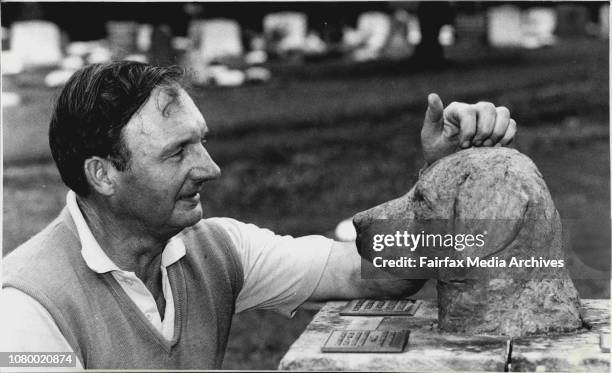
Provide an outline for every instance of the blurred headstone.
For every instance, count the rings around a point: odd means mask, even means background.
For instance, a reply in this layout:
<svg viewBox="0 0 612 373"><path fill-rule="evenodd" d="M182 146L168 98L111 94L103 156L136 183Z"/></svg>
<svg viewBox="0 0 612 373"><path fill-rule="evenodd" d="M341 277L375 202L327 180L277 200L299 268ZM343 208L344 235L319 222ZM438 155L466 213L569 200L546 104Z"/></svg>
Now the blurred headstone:
<svg viewBox="0 0 612 373"><path fill-rule="evenodd" d="M586 27L589 20L588 10L585 6L573 4L562 4L556 6L557 20L556 35L561 36L568 37L585 35Z"/></svg>
<svg viewBox="0 0 612 373"><path fill-rule="evenodd" d="M45 21L25 21L13 23L10 33L10 41L11 49L21 60L25 68L31 67L48 66L58 65L62 57L61 46L61 37L59 28L53 23Z"/></svg>
<svg viewBox="0 0 612 373"><path fill-rule="evenodd" d="M261 67L251 67L247 69L246 68L245 72L245 78L247 82L256 83L263 83L268 81L271 77L271 73L268 69Z"/></svg>
<svg viewBox="0 0 612 373"><path fill-rule="evenodd" d="M19 94L12 92L8 92L2 91L1 94L1 99L0 101L2 108L5 108L18 106L21 102L21 97Z"/></svg>
<svg viewBox="0 0 612 373"><path fill-rule="evenodd" d="M246 78L246 74L239 70L230 69L224 65L214 65L206 67L205 72L205 83L220 86L231 87L240 86L245 82Z"/></svg>
<svg viewBox="0 0 612 373"><path fill-rule="evenodd" d="M2 49L2 51L8 50L10 47L9 30L6 28L1 26Z"/></svg>
<svg viewBox="0 0 612 373"><path fill-rule="evenodd" d="M496 47L514 47L522 45L522 23L521 10L517 7L513 5L503 5L489 8L487 13L488 23L487 31L489 44Z"/></svg>
<svg viewBox="0 0 612 373"><path fill-rule="evenodd" d="M305 53L312 55L317 55L325 53L327 49L327 45L321 38L316 31L310 31L305 39L304 48Z"/></svg>
<svg viewBox="0 0 612 373"><path fill-rule="evenodd" d="M380 12L373 11L371 12L365 12L359 16L357 24L358 30L365 35L365 40L364 50L372 54L372 58L376 57L384 47L390 35L392 27L391 19L387 14Z"/></svg>
<svg viewBox="0 0 612 373"><path fill-rule="evenodd" d="M268 49L277 54L283 54L294 51L302 51L305 47L307 32L307 18L305 14L298 12L282 12L278 13L272 13L265 16L263 22L264 33L268 42Z"/></svg>
<svg viewBox="0 0 612 373"><path fill-rule="evenodd" d="M59 87L64 85L70 78L74 74L75 70L69 69L58 69L60 70L55 70L46 75L44 80L46 87Z"/></svg>
<svg viewBox="0 0 612 373"><path fill-rule="evenodd" d="M553 34L556 27L556 13L553 8L538 7L527 9L523 15L523 46L527 48L538 48L544 46L548 46L552 45L556 42L556 38Z"/></svg>
<svg viewBox="0 0 612 373"><path fill-rule="evenodd" d="M457 42L459 44L467 46L479 46L485 44L487 40L487 24L484 12L478 12L471 14L465 14L459 13L455 19L455 30Z"/></svg>
<svg viewBox="0 0 612 373"><path fill-rule="evenodd" d="M144 63L148 63L149 61L148 57L144 54L138 53L134 54L131 54L124 57L123 60L127 61L131 61Z"/></svg>
<svg viewBox="0 0 612 373"><path fill-rule="evenodd" d="M189 34L192 40L196 57L202 63L206 64L219 58L230 56L240 56L243 52L241 37L240 25L235 21L227 19L212 19L210 20L202 20L192 21L189 28Z"/></svg>
<svg viewBox="0 0 612 373"><path fill-rule="evenodd" d="M23 70L23 64L21 56L11 50L2 51L0 64L1 70L2 75L12 75L21 73Z"/></svg>
<svg viewBox="0 0 612 373"><path fill-rule="evenodd" d="M172 45L172 31L169 25L161 25L153 27L150 42L150 47L148 51L148 58L151 64L159 66L167 66L175 63L175 54Z"/></svg>
<svg viewBox="0 0 612 373"><path fill-rule="evenodd" d="M599 19L601 34L601 36L605 38L609 38L610 34L610 4L605 4L600 7L599 12Z"/></svg>
<svg viewBox="0 0 612 373"><path fill-rule="evenodd" d="M85 65L82 57L80 56L74 55L70 55L64 58L63 58L60 64L61 69L72 70L77 70Z"/></svg>
<svg viewBox="0 0 612 373"><path fill-rule="evenodd" d="M342 43L345 47L350 49L355 48L363 44L364 40L364 35L357 30L346 26L343 30L343 36Z"/></svg>
<svg viewBox="0 0 612 373"><path fill-rule="evenodd" d="M409 56L413 51L413 46L408 42L409 27L408 29L409 16L408 12L402 9L397 9L391 18L391 23L388 37L385 44L384 51L385 56L393 58L400 58Z"/></svg>
<svg viewBox="0 0 612 373"><path fill-rule="evenodd" d="M414 45L418 45L421 41L421 33L419 21L417 16L409 13L407 16L408 32L408 40L410 44Z"/></svg>
<svg viewBox="0 0 612 373"><path fill-rule="evenodd" d="M138 52L145 53L149 51L152 45L152 40L154 29L153 25L147 24L143 24L138 27L137 31L136 40L136 45Z"/></svg>
<svg viewBox="0 0 612 373"><path fill-rule="evenodd" d="M438 36L439 41L442 46L450 46L454 44L455 42L455 31L454 26L450 25L443 25L440 30L439 37Z"/></svg>
<svg viewBox="0 0 612 373"><path fill-rule="evenodd" d="M104 63L110 61L112 57L110 49L101 43L96 44L98 45L93 45L86 59L88 63Z"/></svg>
<svg viewBox="0 0 612 373"><path fill-rule="evenodd" d="M139 26L136 22L126 21L110 21L106 23L107 37L109 43L111 55L113 59L118 60L125 58L125 56L137 53L137 38Z"/></svg>
<svg viewBox="0 0 612 373"><path fill-rule="evenodd" d="M189 37L176 36L171 39L171 48L177 51L181 51L182 52L188 51L192 46L192 42Z"/></svg>
<svg viewBox="0 0 612 373"><path fill-rule="evenodd" d="M66 53L69 55L74 56L78 56L82 57L85 56L91 52L92 48L92 44L90 42L78 41L77 41L69 43L66 47Z"/></svg>

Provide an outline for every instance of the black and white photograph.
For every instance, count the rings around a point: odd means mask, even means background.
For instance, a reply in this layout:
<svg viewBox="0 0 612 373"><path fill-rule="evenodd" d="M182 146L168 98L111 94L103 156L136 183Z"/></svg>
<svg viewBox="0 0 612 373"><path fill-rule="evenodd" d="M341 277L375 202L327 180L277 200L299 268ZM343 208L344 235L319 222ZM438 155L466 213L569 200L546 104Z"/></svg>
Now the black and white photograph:
<svg viewBox="0 0 612 373"><path fill-rule="evenodd" d="M477 371L610 371L611 202L610 125L610 1L213 1L209 2L3 1L0 5L1 36L2 210L2 259L0 263L0 371L167 370L403 371L408 372Z"/></svg>

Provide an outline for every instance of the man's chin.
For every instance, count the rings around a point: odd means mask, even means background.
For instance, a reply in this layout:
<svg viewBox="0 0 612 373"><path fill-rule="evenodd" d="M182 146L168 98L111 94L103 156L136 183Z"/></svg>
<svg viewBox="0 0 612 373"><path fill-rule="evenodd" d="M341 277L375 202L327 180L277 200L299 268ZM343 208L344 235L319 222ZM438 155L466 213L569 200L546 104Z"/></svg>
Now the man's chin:
<svg viewBox="0 0 612 373"><path fill-rule="evenodd" d="M181 211L177 217L176 221L180 227L185 228L192 226L198 223L203 217L203 212L201 207L199 204L195 207L187 211Z"/></svg>

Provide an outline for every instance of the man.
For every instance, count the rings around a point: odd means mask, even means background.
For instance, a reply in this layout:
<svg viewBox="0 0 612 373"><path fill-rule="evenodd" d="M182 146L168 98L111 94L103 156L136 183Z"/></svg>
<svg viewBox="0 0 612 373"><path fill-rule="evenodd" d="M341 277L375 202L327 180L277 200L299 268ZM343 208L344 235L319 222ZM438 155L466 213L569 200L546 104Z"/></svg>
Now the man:
<svg viewBox="0 0 612 373"><path fill-rule="evenodd" d="M382 296L403 296L417 292L423 281L410 280L360 280L360 260L354 243L339 243L320 236L293 237L276 235L268 230L226 218L203 219L199 193L204 183L219 176L220 170L205 149L207 129L205 119L179 82L181 73L173 68L159 68L132 61L89 66L74 74L58 98L49 131L51 150L62 179L70 189L66 207L55 221L4 259L3 303L12 307L2 307L2 351L75 351L80 368L148 368L207 369L221 366L233 313L254 308L270 308L289 315L304 301ZM422 132L422 142L426 162L432 163L462 147L504 145L511 142L517 127L506 109L487 103L472 105L455 103L444 109L438 95L431 94Z"/></svg>

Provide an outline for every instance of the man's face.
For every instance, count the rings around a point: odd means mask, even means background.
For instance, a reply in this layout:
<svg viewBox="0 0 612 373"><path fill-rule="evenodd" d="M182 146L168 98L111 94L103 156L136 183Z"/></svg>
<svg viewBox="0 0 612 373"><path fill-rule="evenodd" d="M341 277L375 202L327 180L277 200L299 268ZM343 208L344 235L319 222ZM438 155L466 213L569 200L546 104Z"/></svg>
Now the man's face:
<svg viewBox="0 0 612 373"><path fill-rule="evenodd" d="M156 235L173 234L198 222L202 217L199 192L204 182L219 176L220 170L205 149L205 137L208 131L204 118L187 93L182 89L178 89L179 95L173 100L163 88L156 88L144 106L132 117L123 130L123 140L130 154L127 170L117 173L116 191L113 197L113 207L119 218L127 220Z"/></svg>

